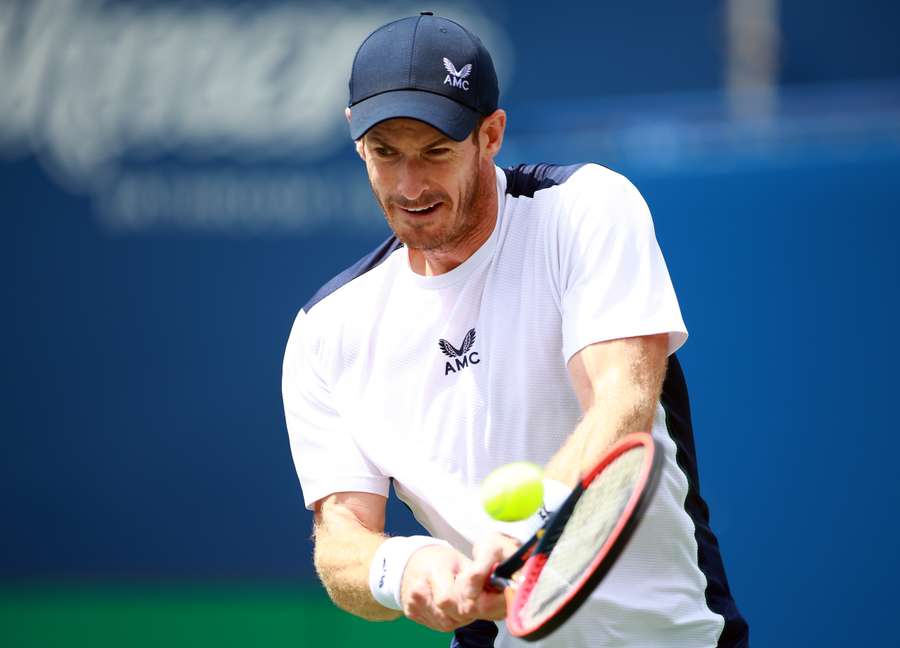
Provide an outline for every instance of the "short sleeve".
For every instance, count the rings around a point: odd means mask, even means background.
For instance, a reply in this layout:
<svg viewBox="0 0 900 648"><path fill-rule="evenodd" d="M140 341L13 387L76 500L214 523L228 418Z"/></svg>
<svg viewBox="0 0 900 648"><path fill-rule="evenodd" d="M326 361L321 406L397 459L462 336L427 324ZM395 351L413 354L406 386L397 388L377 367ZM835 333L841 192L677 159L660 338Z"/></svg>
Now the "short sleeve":
<svg viewBox="0 0 900 648"><path fill-rule="evenodd" d="M562 315L563 350L567 361L581 349L593 343L615 339L665 333L669 334L669 354L673 353L687 340L687 332L669 274L656 238L649 208L637 189L623 176L596 165L590 165L578 171L564 186L557 225L560 298Z"/></svg>
<svg viewBox="0 0 900 648"><path fill-rule="evenodd" d="M309 316L301 310L294 323L287 345L283 364L282 391L285 415L296 472L300 481L306 507L312 509L315 502L335 492L365 492L388 496L390 481L361 452L349 430L345 429L330 388L320 368L322 345L317 344L317 336Z"/></svg>

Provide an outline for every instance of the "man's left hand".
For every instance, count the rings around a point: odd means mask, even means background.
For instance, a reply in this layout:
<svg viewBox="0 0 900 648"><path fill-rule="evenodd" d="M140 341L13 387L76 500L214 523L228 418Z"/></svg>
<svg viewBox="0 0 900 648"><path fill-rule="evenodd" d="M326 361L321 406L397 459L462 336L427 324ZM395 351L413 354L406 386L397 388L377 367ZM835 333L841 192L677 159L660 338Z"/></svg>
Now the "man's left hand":
<svg viewBox="0 0 900 648"><path fill-rule="evenodd" d="M495 533L482 542L476 544L473 548L473 559L456 575L455 586L459 600L459 608L462 613L479 619L500 620L506 617L506 600L504 594L486 590L485 585L494 565L513 554L519 546L518 541L506 535Z"/></svg>

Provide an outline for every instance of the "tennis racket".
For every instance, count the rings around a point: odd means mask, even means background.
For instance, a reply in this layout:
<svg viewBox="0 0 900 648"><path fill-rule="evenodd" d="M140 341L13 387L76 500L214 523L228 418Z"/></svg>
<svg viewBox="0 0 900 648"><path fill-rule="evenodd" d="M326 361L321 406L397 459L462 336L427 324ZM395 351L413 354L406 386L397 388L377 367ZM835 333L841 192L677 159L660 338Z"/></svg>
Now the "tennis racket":
<svg viewBox="0 0 900 648"><path fill-rule="evenodd" d="M626 545L647 508L657 486L663 461L662 449L649 433L634 433L621 438L583 478L559 508L536 534L507 559L495 567L486 588L504 592L507 600L507 625L512 635L532 641L545 637L566 621L588 597L606 575Z"/></svg>

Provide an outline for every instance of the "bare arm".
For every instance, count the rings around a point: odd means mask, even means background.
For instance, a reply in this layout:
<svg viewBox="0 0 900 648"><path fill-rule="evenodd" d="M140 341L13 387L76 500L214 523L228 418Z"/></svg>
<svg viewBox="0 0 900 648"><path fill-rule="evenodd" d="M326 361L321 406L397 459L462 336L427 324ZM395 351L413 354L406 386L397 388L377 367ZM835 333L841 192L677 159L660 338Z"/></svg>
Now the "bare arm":
<svg viewBox="0 0 900 648"><path fill-rule="evenodd" d="M573 433L546 466L545 476L574 486L583 470L597 461L608 447L627 433L650 430L666 371L667 362L668 334L614 340L592 344L582 349L569 360L568 367L573 386L584 414L583 418Z"/></svg>
<svg viewBox="0 0 900 648"><path fill-rule="evenodd" d="M333 494L316 504L314 526L315 549L314 561L317 572L327 592L337 606L351 613L369 620L391 620L401 616L400 612L386 608L376 602L370 591L368 583L369 566L377 549L388 537L384 534L386 498L375 494L351 492Z"/></svg>
<svg viewBox="0 0 900 648"><path fill-rule="evenodd" d="M388 539L384 533L386 498L368 493L346 492L331 495L317 504L315 515L315 548L314 559L317 572L329 595L337 606L351 613L371 621L393 620L401 616L401 612L384 607L374 599L369 588L369 568L378 548ZM444 633L466 624L502 604L502 595L489 595L479 606L467 605L461 606L454 587L457 574L469 562L463 554L447 546L433 545L416 549L407 563L402 575L401 599L404 615L416 622Z"/></svg>

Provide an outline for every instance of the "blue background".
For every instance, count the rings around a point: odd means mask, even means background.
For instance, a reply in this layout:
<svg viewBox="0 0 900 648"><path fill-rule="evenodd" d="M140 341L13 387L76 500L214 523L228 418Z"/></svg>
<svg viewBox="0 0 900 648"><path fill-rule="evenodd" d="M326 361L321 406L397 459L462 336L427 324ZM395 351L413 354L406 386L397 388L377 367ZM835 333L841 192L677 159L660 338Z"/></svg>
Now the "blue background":
<svg viewBox="0 0 900 648"><path fill-rule="evenodd" d="M886 645L891 642L900 496L894 459L900 449L892 415L896 395L900 178L900 49L895 32L900 12L894 3L792 2L781 8L781 106L770 125L758 132L730 122L723 108L723 6L718 2L673 3L647 0L620 6L574 5L548 11L543 3L495 3L480 9L504 28L515 56L515 77L501 95L510 117L507 145L499 161L598 161L629 175L648 201L691 336L681 356L691 393L702 486L735 596L758 646ZM373 201L370 222L342 223L309 231L181 229L176 222L132 232L105 228L90 196L63 188L33 152L0 162L2 299L0 380L2 436L0 578L9 585L64 581L295 583L313 580L309 521L294 474L280 402L280 362L293 316L318 286L380 242L388 233ZM349 142L329 160L348 186L366 186ZM140 164L166 170L197 161L178 155L141 159ZM313 163L289 159L253 164L259 174ZM401 507L391 506L388 527L402 533L413 525ZM203 165L244 169L242 160L210 158Z"/></svg>

